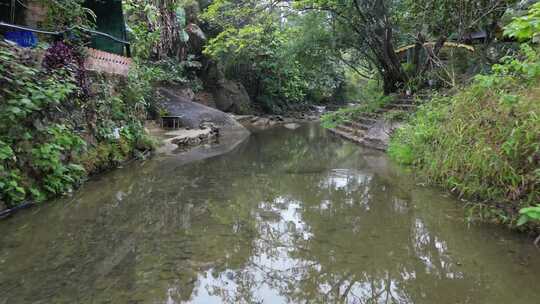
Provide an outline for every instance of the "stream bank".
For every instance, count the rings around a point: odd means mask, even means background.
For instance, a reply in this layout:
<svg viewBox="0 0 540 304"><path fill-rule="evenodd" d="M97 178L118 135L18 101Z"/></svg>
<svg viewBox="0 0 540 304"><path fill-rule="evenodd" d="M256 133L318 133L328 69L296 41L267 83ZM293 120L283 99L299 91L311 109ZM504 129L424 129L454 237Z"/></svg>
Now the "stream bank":
<svg viewBox="0 0 540 304"><path fill-rule="evenodd" d="M62 43L55 43L45 52L37 50L20 48L8 43L0 42L0 88L0 133L0 209L10 209L31 202L39 203L73 191L85 181L87 177L117 166L152 149L153 142L144 132L143 124L146 114L141 88L124 77L87 71L80 66L80 53Z"/></svg>

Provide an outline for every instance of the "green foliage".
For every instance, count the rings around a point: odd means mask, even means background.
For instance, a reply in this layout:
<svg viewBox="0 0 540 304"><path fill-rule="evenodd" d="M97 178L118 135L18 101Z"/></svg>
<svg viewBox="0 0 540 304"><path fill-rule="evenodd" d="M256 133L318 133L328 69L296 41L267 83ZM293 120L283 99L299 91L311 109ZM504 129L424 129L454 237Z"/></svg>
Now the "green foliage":
<svg viewBox="0 0 540 304"><path fill-rule="evenodd" d="M394 12L398 25L408 32L415 32L420 33L430 39L436 40L439 35L454 36L463 35L467 31L473 29L487 29L491 25L497 22L506 8L517 1L511 0L502 1L498 0L464 0L460 1L450 0L442 0L438 1L428 0L405 0L396 2ZM408 13L403 14L404 11Z"/></svg>
<svg viewBox="0 0 540 304"><path fill-rule="evenodd" d="M77 181L70 177L70 172L81 173L69 164L65 166L58 164L62 151L76 143L74 139L63 136L60 133L66 130L64 125L48 129L42 122L43 114L57 108L78 90L73 74L65 70L54 71L50 73L46 73L34 67L28 62L21 62L17 53L11 48L0 48L0 83L4 89L0 94L2 98L0 105L0 168L0 187L3 191L0 200L4 200L9 204L14 204L23 200L29 195L42 199L41 192L31 185L33 177L43 177L44 183L53 186L58 178L63 178L71 181L66 188ZM21 168L21 163L27 163L33 166L32 178Z"/></svg>
<svg viewBox="0 0 540 304"><path fill-rule="evenodd" d="M75 187L89 174L116 164L132 156L137 148L145 150L150 142L146 137L141 122L146 116L147 100L149 86L128 86L123 89L121 94L114 94L112 80L96 76L93 80L94 93L83 101L75 77L76 71L65 67L49 70L37 67L36 63L28 53L17 48L0 45L0 133L0 200L12 207L26 200L41 201L70 191ZM87 145L81 133L92 142L111 147L109 155L93 167L87 167L81 160L97 147ZM112 136L115 128L119 129L119 138Z"/></svg>
<svg viewBox="0 0 540 304"><path fill-rule="evenodd" d="M134 43L132 45L133 55L137 58L144 60L149 59L152 55L153 50L160 40L160 31L152 26L158 24L159 12L157 6L151 1L128 0L123 2L123 8L125 12Z"/></svg>
<svg viewBox="0 0 540 304"><path fill-rule="evenodd" d="M259 95L294 102L302 101L305 95L306 84L302 76L299 62L282 51L287 42L285 34L276 27L269 25L252 24L239 28L228 27L216 37L212 39L206 47L205 53L226 63L229 70L233 70L238 66L249 64L249 69L240 73L250 77L258 77L256 85L261 92ZM230 72L227 74L235 74Z"/></svg>
<svg viewBox="0 0 540 304"><path fill-rule="evenodd" d="M388 150L389 155L400 163L408 165L413 165L417 158L420 158L418 151L430 145L440 132L439 128L444 118L450 115L449 102L448 98L434 96L430 102L420 106L410 122L404 129L398 130L397 134L393 137Z"/></svg>
<svg viewBox="0 0 540 304"><path fill-rule="evenodd" d="M343 108L333 112L327 113L321 116L321 125L325 128L331 129L335 128L339 125L347 121L350 121L352 117L358 113L358 107L346 107L348 108Z"/></svg>
<svg viewBox="0 0 540 304"><path fill-rule="evenodd" d="M73 75L69 74L64 71L60 71L47 74L41 72L37 69L17 61L17 54L10 49L4 48L0 48L0 71L2 74L0 82L6 89L1 93L4 99L0 106L0 130L2 133L12 131L17 134L19 122L27 118L34 112L39 111L48 107L58 105L59 102L77 90Z"/></svg>
<svg viewBox="0 0 540 304"><path fill-rule="evenodd" d="M46 142L40 144L31 149L31 165L35 171L39 173L41 180L43 189L48 193L53 194L61 194L72 190L73 186L79 183L81 178L86 174L85 170L80 165L67 162L63 158L68 154L78 153L84 147L85 143L81 138L73 133L64 125L54 125L46 129L47 137ZM34 195L40 196L36 191Z"/></svg>
<svg viewBox="0 0 540 304"><path fill-rule="evenodd" d="M47 18L44 24L45 27L52 30L64 29L66 27L72 27L76 25L88 27L94 27L96 16L93 11L83 6L85 1L86 0L64 0L60 1L40 0L43 6L47 8Z"/></svg>
<svg viewBox="0 0 540 304"><path fill-rule="evenodd" d="M322 126L326 128L334 128L343 122L356 120L359 116L370 115L390 104L393 98L384 94L377 81L372 79L366 82L366 85L361 90L359 96L360 100L358 105L346 107L334 112L324 114L321 118Z"/></svg>
<svg viewBox="0 0 540 304"><path fill-rule="evenodd" d="M385 121L392 122L402 121L406 120L409 116L411 114L407 111L399 110L389 110L383 114L383 118Z"/></svg>
<svg viewBox="0 0 540 304"><path fill-rule="evenodd" d="M184 6L192 3L194 1L188 0L123 0L123 7L133 38L133 45L134 55L138 58L144 60L156 60L175 59L180 61L185 59L183 55L190 37L186 31L186 13Z"/></svg>
<svg viewBox="0 0 540 304"><path fill-rule="evenodd" d="M493 74L477 76L472 84L453 97L436 97L431 102L421 106L419 110L406 126L393 136L388 153L399 162L413 166L430 181L441 184L462 195L483 201L518 204L518 206L527 206L540 200L540 160L538 156L540 152L540 103L536 102L540 99L540 58L537 52L525 44L519 57L506 57L501 64L493 66Z"/></svg>
<svg viewBox="0 0 540 304"><path fill-rule="evenodd" d="M538 204L534 207L530 207L521 209L519 213L521 214L521 216L518 221L516 225L520 226L532 221L536 221L536 222L540 221L540 204Z"/></svg>
<svg viewBox="0 0 540 304"><path fill-rule="evenodd" d="M123 7L132 37L133 58L136 64L130 69L129 82L129 90L132 94L128 99L140 99L147 107L151 105L153 86L158 83L170 83L181 84L192 87L195 91L200 88L200 81L197 77L197 72L203 66L193 54L178 56L163 56L164 49L168 47L176 48L181 44L178 53L184 53L189 37L186 31L186 24L187 20L186 11L183 6L192 3L186 0L157 1L153 0L128 0L123 2ZM163 35L167 31L178 35L179 41L173 42L168 46L162 45L167 42ZM167 29L168 25L163 23L166 17L174 19L178 26L173 29Z"/></svg>
<svg viewBox="0 0 540 304"><path fill-rule="evenodd" d="M227 76L241 81L250 95L268 109L277 109L289 103L296 103L308 100L318 102L331 97L343 81L342 71L329 55L334 50L329 46L331 42L331 29L322 14L314 12L302 15L277 7L277 3L262 3L258 1L246 0L238 2L222 0L213 2L201 16L220 32L206 44L205 54L225 64ZM288 17L285 21L281 16L286 13Z"/></svg>
<svg viewBox="0 0 540 304"><path fill-rule="evenodd" d="M516 38L521 41L530 40L537 36L540 32L540 2L539 2L532 5L528 12L525 16L515 18L511 23L506 26L504 32L507 36Z"/></svg>

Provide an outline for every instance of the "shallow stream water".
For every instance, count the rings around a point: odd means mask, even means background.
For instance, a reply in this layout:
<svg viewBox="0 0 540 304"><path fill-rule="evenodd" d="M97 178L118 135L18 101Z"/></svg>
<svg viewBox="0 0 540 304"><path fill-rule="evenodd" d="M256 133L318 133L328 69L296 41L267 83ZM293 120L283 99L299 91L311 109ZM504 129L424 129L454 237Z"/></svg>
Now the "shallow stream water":
<svg viewBox="0 0 540 304"><path fill-rule="evenodd" d="M391 163L384 154L356 146L331 136L315 124L307 124L294 131L280 128L255 133L228 153L204 159L200 154L193 163L169 156L131 165L91 180L72 196L23 212L0 222L0 304L25 303L410 303L483 303L498 304L540 303L540 252L524 237L493 226L467 224L464 219L463 205L439 190L415 185L411 176Z"/></svg>

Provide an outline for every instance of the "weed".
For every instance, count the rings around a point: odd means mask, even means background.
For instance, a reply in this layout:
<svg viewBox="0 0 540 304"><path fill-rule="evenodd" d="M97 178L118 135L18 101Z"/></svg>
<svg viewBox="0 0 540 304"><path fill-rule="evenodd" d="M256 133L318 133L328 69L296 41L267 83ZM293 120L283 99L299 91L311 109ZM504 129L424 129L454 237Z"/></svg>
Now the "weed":
<svg viewBox="0 0 540 304"><path fill-rule="evenodd" d="M540 102L540 57L532 47L523 45L520 58L506 57L501 64L493 66L493 74L477 76L471 85L463 88L461 92L451 97L436 97L429 103L422 105L406 126L398 131L393 137L389 149L390 156L401 163L414 166L429 181L443 185L458 194L478 200L495 202L513 206L526 207L540 200Z"/></svg>

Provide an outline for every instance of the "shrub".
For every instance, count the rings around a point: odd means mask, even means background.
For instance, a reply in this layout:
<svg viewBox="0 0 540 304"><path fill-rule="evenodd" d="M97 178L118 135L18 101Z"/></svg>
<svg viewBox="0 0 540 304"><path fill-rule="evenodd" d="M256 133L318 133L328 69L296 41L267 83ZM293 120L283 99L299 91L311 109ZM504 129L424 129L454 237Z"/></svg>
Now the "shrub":
<svg viewBox="0 0 540 304"><path fill-rule="evenodd" d="M138 147L146 150L151 142L147 139L141 122L146 116L146 108L150 85L127 85L97 76L93 80L94 94L86 94L84 85L87 77L80 71L79 60L69 45L57 43L47 51L42 67L40 68L30 52L6 45L0 45L0 85L3 89L0 93L0 202L4 202L8 207L12 207L26 200L41 201L71 191L90 173L107 168L134 156ZM113 92L121 86L121 94ZM119 130L119 138L114 136L115 130Z"/></svg>
<svg viewBox="0 0 540 304"><path fill-rule="evenodd" d="M384 95L382 90L375 80L370 80L362 90L360 103L357 105L344 108L337 111L325 114L321 118L322 126L326 128L334 128L338 125L346 121L352 121L361 116L366 114L369 115L374 113L391 103L394 97L390 96Z"/></svg>
<svg viewBox="0 0 540 304"><path fill-rule="evenodd" d="M477 76L472 84L453 97L435 97L431 103L423 105L405 127L401 129L393 136L389 149L390 156L399 162L416 167L422 175L430 181L441 184L461 195L484 201L511 204L510 210L540 202L540 102L540 55L530 46L524 45L519 57L506 57L501 64L493 66L493 74Z"/></svg>

